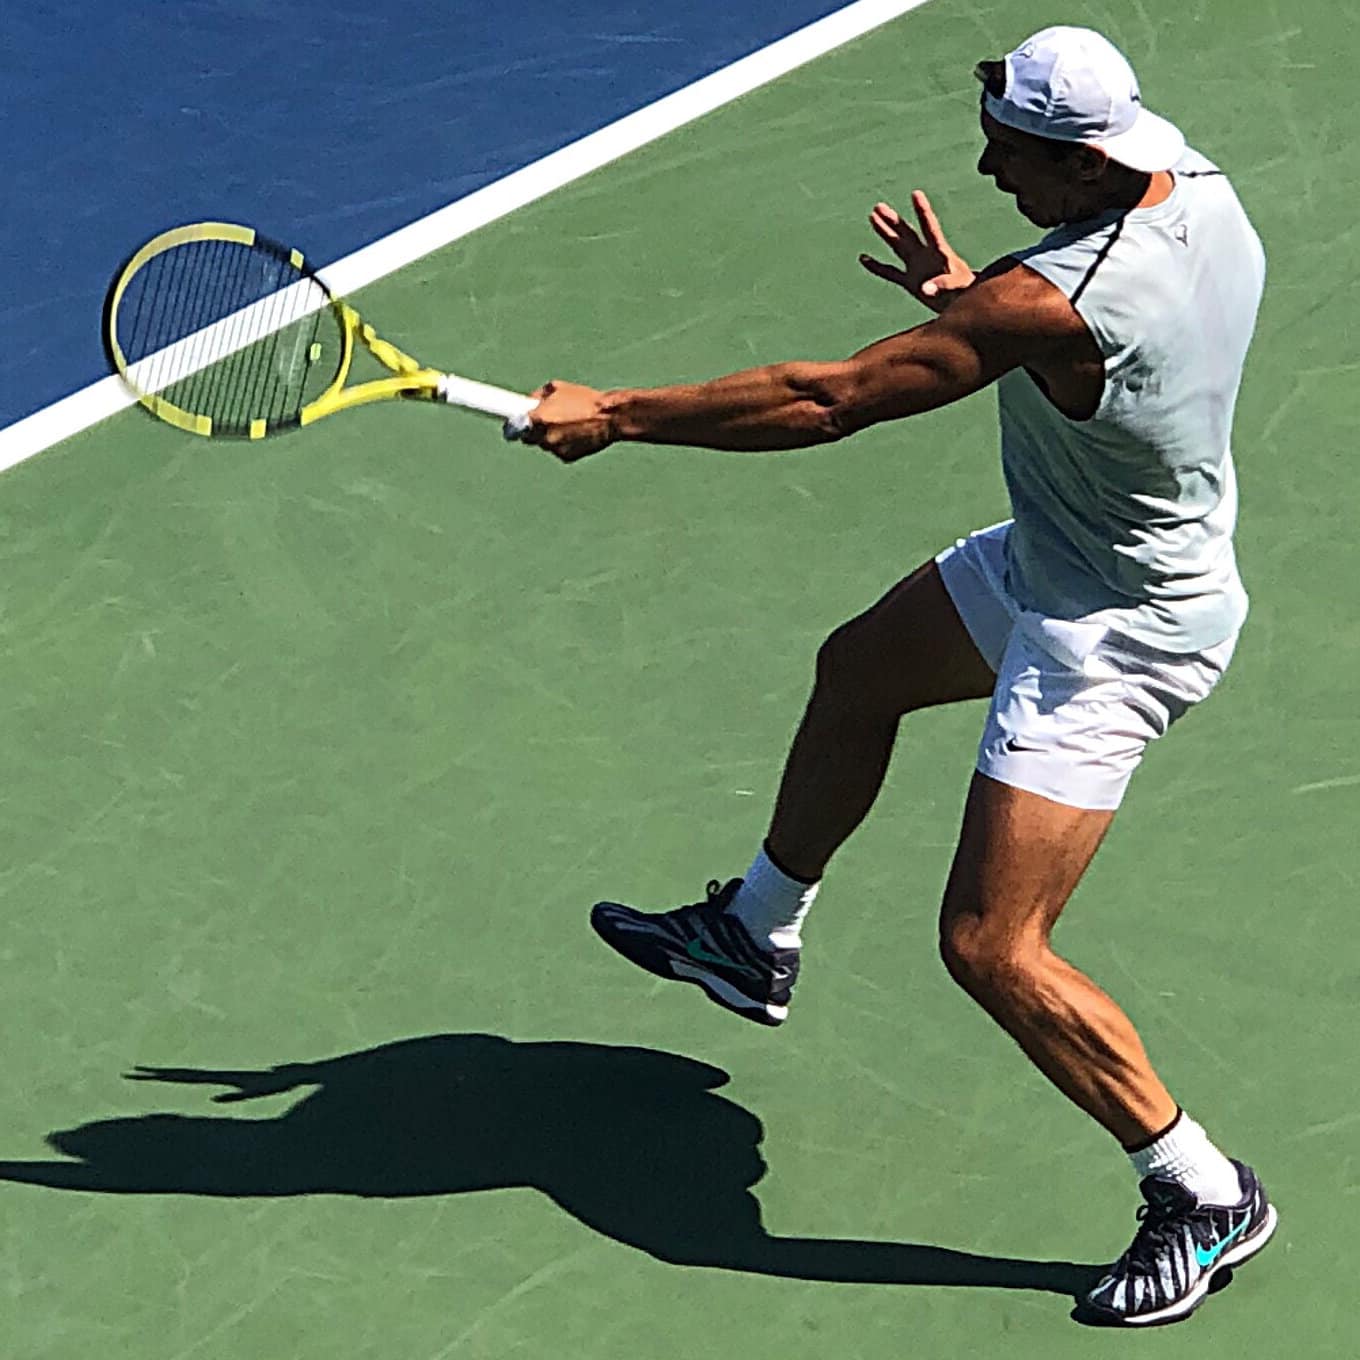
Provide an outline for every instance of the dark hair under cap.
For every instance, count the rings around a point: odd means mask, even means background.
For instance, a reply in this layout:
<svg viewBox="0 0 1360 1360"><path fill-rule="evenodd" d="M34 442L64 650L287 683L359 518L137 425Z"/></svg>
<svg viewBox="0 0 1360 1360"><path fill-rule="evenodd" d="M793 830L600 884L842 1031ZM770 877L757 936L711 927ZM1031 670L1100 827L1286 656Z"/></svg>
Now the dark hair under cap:
<svg viewBox="0 0 1360 1360"><path fill-rule="evenodd" d="M1006 82L1006 69L1004 60L987 60L977 63L974 69L975 78L983 84L987 93L999 98L1004 97Z"/></svg>

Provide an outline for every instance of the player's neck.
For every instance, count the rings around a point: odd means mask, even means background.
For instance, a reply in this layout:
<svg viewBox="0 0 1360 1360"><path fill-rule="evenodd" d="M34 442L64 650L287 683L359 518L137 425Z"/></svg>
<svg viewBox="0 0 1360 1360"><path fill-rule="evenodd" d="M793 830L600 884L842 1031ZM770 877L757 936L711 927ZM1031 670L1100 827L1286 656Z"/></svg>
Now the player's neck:
<svg viewBox="0 0 1360 1360"><path fill-rule="evenodd" d="M1142 173L1119 167L1103 187L1097 211L1125 211L1154 207L1168 200L1175 187L1174 177L1170 172Z"/></svg>
<svg viewBox="0 0 1360 1360"><path fill-rule="evenodd" d="M1174 175L1165 171L1152 174L1145 192L1135 206L1139 208L1149 208L1157 206L1169 198L1175 187Z"/></svg>

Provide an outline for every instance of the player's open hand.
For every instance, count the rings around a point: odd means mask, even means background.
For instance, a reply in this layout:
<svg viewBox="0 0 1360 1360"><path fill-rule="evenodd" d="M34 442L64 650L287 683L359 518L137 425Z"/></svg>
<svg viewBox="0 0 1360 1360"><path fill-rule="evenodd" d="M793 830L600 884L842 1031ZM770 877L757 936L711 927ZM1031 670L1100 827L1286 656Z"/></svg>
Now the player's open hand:
<svg viewBox="0 0 1360 1360"><path fill-rule="evenodd" d="M538 403L528 414L528 427L522 438L523 442L543 448L564 463L575 462L607 447L615 438L612 422L602 409L603 393L587 386L555 380L547 383L532 394Z"/></svg>
<svg viewBox="0 0 1360 1360"><path fill-rule="evenodd" d="M869 273L900 286L935 313L943 312L956 295L974 282L974 270L949 246L925 192L918 190L912 193L912 203L919 226L919 232L891 206L882 202L875 205L869 220L873 229L901 263L901 267L882 262L866 254L860 255L860 262Z"/></svg>

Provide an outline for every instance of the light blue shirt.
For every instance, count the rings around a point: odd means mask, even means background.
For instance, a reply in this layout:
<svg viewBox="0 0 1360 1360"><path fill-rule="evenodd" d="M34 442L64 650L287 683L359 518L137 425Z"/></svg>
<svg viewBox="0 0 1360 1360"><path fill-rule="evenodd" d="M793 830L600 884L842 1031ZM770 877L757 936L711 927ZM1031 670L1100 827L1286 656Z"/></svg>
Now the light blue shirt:
<svg viewBox="0 0 1360 1360"><path fill-rule="evenodd" d="M1265 259L1262 245L1227 179L1205 158L1189 150L1175 168L1175 189L1163 203L1062 226L1014 257L1061 289L1082 317L1105 358L1105 392L1093 419L1076 422L1059 413L1024 369L1009 372L999 384L1002 461L1014 515L1008 550L1008 586L1022 608L1060 619L1090 619L1156 648L1174 652L1201 651L1234 634L1246 616L1247 602L1232 547L1238 499L1230 445L1233 411L1264 285Z"/></svg>

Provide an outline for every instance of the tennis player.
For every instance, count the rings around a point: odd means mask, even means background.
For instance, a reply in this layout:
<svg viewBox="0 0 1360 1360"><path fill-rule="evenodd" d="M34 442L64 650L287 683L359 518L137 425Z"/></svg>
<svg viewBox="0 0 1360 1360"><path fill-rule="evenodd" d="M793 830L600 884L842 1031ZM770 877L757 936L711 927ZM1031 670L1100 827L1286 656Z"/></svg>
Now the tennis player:
<svg viewBox="0 0 1360 1360"><path fill-rule="evenodd" d="M528 440L570 463L624 440L750 451L817 446L998 387L1002 462L1014 518L959 539L829 636L818 653L813 691L787 760L768 834L744 878L710 883L706 901L655 914L599 902L591 920L604 941L652 974L698 983L715 1002L766 1025L783 1023L799 968L802 925L829 860L876 800L903 715L934 705L988 697L990 703L940 917L940 949L949 972L1063 1093L1118 1139L1132 1160L1146 1204L1134 1241L1083 1302L1098 1319L1143 1325L1185 1318L1207 1296L1214 1274L1257 1253L1275 1231L1276 1213L1253 1170L1221 1152L1160 1081L1130 1020L1105 992L1051 949L1050 931L1104 836L1147 744L1210 693L1228 665L1248 607L1231 544L1238 503L1229 442L1233 411L1264 282L1264 250L1227 179L1168 122L1143 108L1135 75L1123 54L1095 31L1056 26L1037 33L1001 60L981 62L981 173L1046 235L976 273L949 244L924 193L912 195L917 228L880 202L870 223L897 262L861 258L864 268L917 297L937 318L873 344L841 362L779 362L694 385L603 392L559 381L540 388Z"/></svg>

